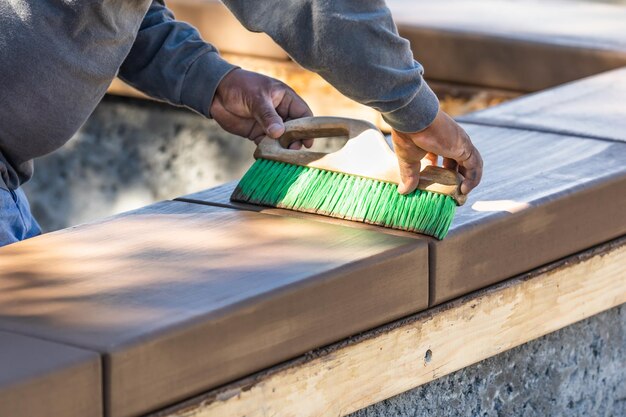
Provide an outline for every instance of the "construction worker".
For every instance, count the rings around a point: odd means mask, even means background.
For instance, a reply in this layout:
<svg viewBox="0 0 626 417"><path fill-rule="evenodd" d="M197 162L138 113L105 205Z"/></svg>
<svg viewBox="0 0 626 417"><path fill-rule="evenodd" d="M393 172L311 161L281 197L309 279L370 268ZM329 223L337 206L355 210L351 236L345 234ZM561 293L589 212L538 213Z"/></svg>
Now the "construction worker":
<svg viewBox="0 0 626 417"><path fill-rule="evenodd" d="M283 121L312 115L306 103L286 85L269 77L243 70L223 60L213 46L203 41L194 27L176 20L161 0L0 0L0 246L37 235L40 229L20 188L33 174L33 159L58 149L80 128L102 98L115 75L152 97L189 108L214 120L227 131L257 141L266 134L277 139L284 131ZM422 78L423 69L413 58L408 41L398 36L395 25L383 0L260 0L256 1L226 0L225 4L249 30L266 32L300 65L319 74L346 96L380 111L393 130L392 135L401 173L400 194L415 190L419 179L420 160L424 157L442 156L444 166L458 169L465 178L460 191L468 194L479 182L483 171L480 155L463 129L439 109L437 98Z"/></svg>

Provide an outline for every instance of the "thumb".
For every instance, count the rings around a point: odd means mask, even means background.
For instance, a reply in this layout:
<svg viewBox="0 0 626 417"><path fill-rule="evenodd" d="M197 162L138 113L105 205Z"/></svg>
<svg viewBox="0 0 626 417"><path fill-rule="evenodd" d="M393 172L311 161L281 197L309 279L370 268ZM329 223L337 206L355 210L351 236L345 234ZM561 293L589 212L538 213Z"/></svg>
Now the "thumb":
<svg viewBox="0 0 626 417"><path fill-rule="evenodd" d="M283 120L278 114L269 95L265 95L253 103L253 108L250 110L253 116L269 137L276 139L282 135L285 131Z"/></svg>
<svg viewBox="0 0 626 417"><path fill-rule="evenodd" d="M399 194L409 194L417 188L419 182L421 167L421 160L425 155L426 152L416 146L410 138L404 137L402 133L398 132L392 130L392 140L398 161L401 182L398 187Z"/></svg>

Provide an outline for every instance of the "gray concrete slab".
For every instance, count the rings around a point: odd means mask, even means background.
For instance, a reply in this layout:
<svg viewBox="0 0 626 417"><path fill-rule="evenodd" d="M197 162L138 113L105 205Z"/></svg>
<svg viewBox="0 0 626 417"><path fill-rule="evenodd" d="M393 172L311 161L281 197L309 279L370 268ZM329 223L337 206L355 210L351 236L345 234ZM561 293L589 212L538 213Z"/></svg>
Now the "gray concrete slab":
<svg viewBox="0 0 626 417"><path fill-rule="evenodd" d="M102 417L102 384L100 355L94 352L10 332L0 331L0 417L38 417L42 416L58 417ZM15 283L17 288L21 283Z"/></svg>
<svg viewBox="0 0 626 417"><path fill-rule="evenodd" d="M480 186L471 193L465 206L459 207L447 238L430 244L431 292L430 304L438 304L622 235L626 234L626 217L623 209L626 205L626 144L600 140L587 139L529 131L468 124L463 124L484 158L484 175Z"/></svg>
<svg viewBox="0 0 626 417"><path fill-rule="evenodd" d="M424 65L426 77L444 81L523 91L536 91L611 69L626 65L626 6L584 2L571 2L555 0L527 2L488 0L471 1L455 0L434 1L420 0L389 0L389 5L401 35L410 41L415 57Z"/></svg>
<svg viewBox="0 0 626 417"><path fill-rule="evenodd" d="M105 403L108 416L121 417L141 415L351 335L428 307L428 258L426 241L333 225L196 204L163 202L137 211L35 238L0 249L0 329L22 332L100 352L105 356Z"/></svg>
<svg viewBox="0 0 626 417"><path fill-rule="evenodd" d="M507 126L526 129L626 142L626 67L562 85L558 87L521 97L492 108L462 116L458 120L496 126Z"/></svg>

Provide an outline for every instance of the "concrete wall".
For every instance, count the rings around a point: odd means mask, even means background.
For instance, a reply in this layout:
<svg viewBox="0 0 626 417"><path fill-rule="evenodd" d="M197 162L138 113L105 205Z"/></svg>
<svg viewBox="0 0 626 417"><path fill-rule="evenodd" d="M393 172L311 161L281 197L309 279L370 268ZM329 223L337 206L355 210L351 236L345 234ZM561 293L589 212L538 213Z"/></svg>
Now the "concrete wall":
<svg viewBox="0 0 626 417"><path fill-rule="evenodd" d="M407 392L354 413L350 417L429 417L466 416L470 417L494 416L553 417L557 416L612 417L626 416L626 305L615 308L437 380L431 383Z"/></svg>
<svg viewBox="0 0 626 417"><path fill-rule="evenodd" d="M76 135L61 149L35 162L35 176L24 187L31 204L33 212L46 232L89 221L149 204L155 201L174 198L240 178L253 162L254 143L225 132L214 122L187 110L149 101L107 96ZM341 139L317 143L317 149L331 150L341 146Z"/></svg>

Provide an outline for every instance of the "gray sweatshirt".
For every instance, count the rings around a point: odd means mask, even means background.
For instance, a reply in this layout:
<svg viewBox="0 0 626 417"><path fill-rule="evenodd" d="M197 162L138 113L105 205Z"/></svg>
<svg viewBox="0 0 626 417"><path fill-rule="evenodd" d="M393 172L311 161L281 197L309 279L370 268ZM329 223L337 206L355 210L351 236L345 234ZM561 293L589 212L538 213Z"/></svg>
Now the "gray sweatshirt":
<svg viewBox="0 0 626 417"><path fill-rule="evenodd" d="M34 159L60 148L82 125L106 92L107 87L116 75L151 96L173 104L185 106L210 118L209 109L217 86L223 77L235 67L223 60L213 46L203 41L197 31L190 25L177 21L160 0L0 0L0 176L6 186L15 189L32 177ZM384 0L227 0L223 1L249 30L266 32L302 66L319 74L348 97L379 110L389 124L400 131L417 131L429 126L438 111L437 99L422 78L423 69L413 58L407 41L399 37Z"/></svg>

